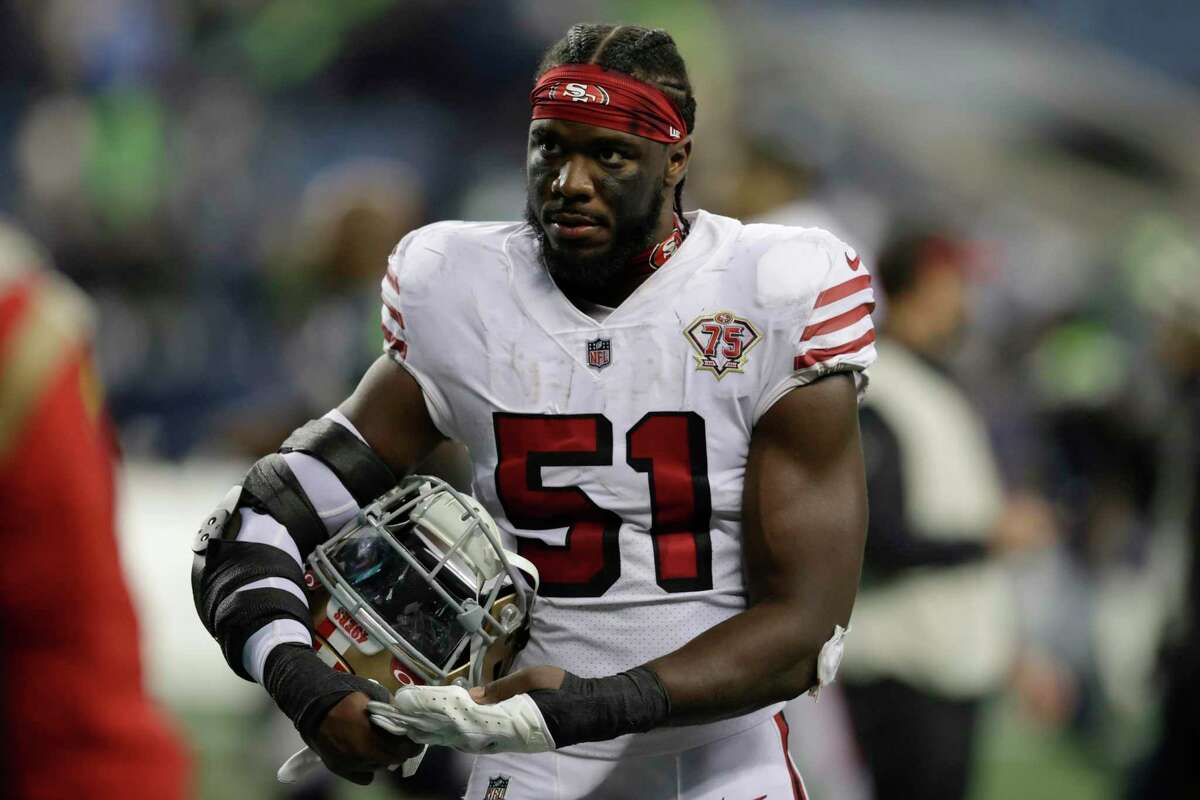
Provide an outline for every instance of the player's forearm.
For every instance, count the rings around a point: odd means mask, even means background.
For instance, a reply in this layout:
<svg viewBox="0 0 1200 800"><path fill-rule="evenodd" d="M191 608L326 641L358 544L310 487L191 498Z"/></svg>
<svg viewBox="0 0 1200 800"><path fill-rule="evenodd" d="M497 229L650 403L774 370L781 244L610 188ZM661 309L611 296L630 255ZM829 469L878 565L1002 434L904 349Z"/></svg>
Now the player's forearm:
<svg viewBox="0 0 1200 800"><path fill-rule="evenodd" d="M697 723L732 716L797 696L816 684L820 652L839 626L847 626L858 586L867 520L865 477L858 437L856 390L848 376L835 375L793 392L778 401L756 426L747 460L743 502L743 555L751 606L746 610L696 637L680 649L650 663L671 696L671 724Z"/></svg>
<svg viewBox="0 0 1200 800"><path fill-rule="evenodd" d="M647 664L659 677L669 696L671 709L669 725L697 724L740 715L771 704L792 699L813 687L817 680L817 659L822 647L833 633L835 624L846 625L849 612L844 618L819 620L806 617L802 609L783 601L766 600L708 630L679 649Z"/></svg>
<svg viewBox="0 0 1200 800"><path fill-rule="evenodd" d="M675 652L637 668L604 678L581 678L554 667L529 668L485 687L475 699L485 704L501 703L523 692L536 704L548 738L555 748L589 741L600 741L671 725L699 724L735 716L797 696L817 682L822 649L849 611L826 625L815 616L801 623L800 604L766 600L706 632Z"/></svg>

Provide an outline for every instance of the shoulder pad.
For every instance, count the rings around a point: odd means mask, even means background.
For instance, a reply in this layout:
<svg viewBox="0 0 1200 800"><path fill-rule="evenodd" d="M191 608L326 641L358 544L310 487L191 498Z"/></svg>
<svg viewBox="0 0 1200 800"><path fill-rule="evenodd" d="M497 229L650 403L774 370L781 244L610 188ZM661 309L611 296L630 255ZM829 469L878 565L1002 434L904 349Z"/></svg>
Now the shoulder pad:
<svg viewBox="0 0 1200 800"><path fill-rule="evenodd" d="M756 301L764 307L793 306L799 303L809 304L814 300L834 264L834 254L844 247L836 237L822 229L756 225L747 227L774 229L759 237L754 247L758 252L756 267Z"/></svg>
<svg viewBox="0 0 1200 800"><path fill-rule="evenodd" d="M489 259L499 259L502 254L503 243L512 233L520 229L523 223L483 223L456 221L442 221L414 230L404 237L388 257L388 273L393 276L403 288L405 296L411 299L446 283L448 271L465 267L478 268L488 263Z"/></svg>

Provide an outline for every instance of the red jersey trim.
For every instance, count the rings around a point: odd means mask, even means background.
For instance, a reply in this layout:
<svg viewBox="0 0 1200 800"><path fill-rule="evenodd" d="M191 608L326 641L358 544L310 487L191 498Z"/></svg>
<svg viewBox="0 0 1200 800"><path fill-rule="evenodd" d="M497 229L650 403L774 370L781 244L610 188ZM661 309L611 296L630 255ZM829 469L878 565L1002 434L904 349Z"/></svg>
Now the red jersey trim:
<svg viewBox="0 0 1200 800"><path fill-rule="evenodd" d="M860 305L848 311L824 321L807 326L801 334L801 341L806 341L817 336L835 332L850 326L869 315L875 306L874 302L868 302Z"/></svg>
<svg viewBox="0 0 1200 800"><path fill-rule="evenodd" d="M387 349L396 352L400 359L406 358L408 350L408 346L407 342L397 337L384 326L381 326Z"/></svg>
<svg viewBox="0 0 1200 800"><path fill-rule="evenodd" d="M871 329L857 339L837 347L813 350L796 356L794 360L794 369L798 370L813 366L835 356L855 352L874 342L876 338L875 331Z"/></svg>
<svg viewBox="0 0 1200 800"><path fill-rule="evenodd" d="M402 330L406 328L402 313L384 300L383 304L390 317L399 325Z"/></svg>
<svg viewBox="0 0 1200 800"><path fill-rule="evenodd" d="M871 284L871 279L869 275L862 275L827 289L819 294L815 300L814 308L819 308L845 298L859 291L869 288Z"/></svg>

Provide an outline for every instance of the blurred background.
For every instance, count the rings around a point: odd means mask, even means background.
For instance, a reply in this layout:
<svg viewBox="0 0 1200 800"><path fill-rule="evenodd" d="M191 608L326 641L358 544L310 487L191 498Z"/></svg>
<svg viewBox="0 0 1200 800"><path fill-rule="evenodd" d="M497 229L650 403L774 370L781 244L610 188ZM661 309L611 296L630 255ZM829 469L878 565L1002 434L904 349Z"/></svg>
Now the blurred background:
<svg viewBox="0 0 1200 800"><path fill-rule="evenodd" d="M96 311L94 354L121 448L119 532L122 562L138 613L148 685L191 750L198 798L276 797L273 769L296 745L257 688L233 677L197 620L185 587L193 529L251 462L300 424L339 403L380 350L377 289L387 252L411 228L440 219L516 219L522 210L527 96L540 52L576 21L620 21L668 28L687 59L699 105L686 208L828 228L856 246L870 269L905 230L932 230L962 269L960 326L940 361L985 425L999 476L1008 494L1041 505L1028 524L1039 531L997 557L1020 599L1015 622L1019 656L984 702L970 768L970 798L1132 798L1161 738L1172 655L1188 635L1188 572L1194 545L1200 361L1200 7L1184 0L995 0L991 2L581 2L382 0L8 0L0 5L0 213L39 242L56 268L89 294ZM795 752L815 798L871 798L871 778L837 693L814 714L793 708ZM342 785L336 797L406 796L386 788ZM453 783L451 765L426 782L435 797L438 779Z"/></svg>

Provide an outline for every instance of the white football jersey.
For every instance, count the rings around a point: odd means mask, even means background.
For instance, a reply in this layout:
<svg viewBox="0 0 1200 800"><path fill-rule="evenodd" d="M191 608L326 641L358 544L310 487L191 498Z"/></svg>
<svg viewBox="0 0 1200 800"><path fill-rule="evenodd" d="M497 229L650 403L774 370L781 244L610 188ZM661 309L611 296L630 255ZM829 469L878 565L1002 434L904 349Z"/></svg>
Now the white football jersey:
<svg viewBox="0 0 1200 800"><path fill-rule="evenodd" d="M688 215L691 231L674 256L600 323L577 308L559 291L539 257L537 239L526 223L437 223L412 232L393 251L382 287L385 351L417 378L434 422L445 435L467 445L473 462L473 492L494 517L511 546L538 566L542 579L528 643L517 665L553 664L585 677L611 675L662 656L747 607L740 529L744 469L756 421L787 391L834 371L861 373L875 357L870 278L855 252L825 230L742 223L701 211ZM780 708L772 707L731 721L659 731L571 749L611 758L634 746L639 753L685 749L753 725Z"/></svg>

